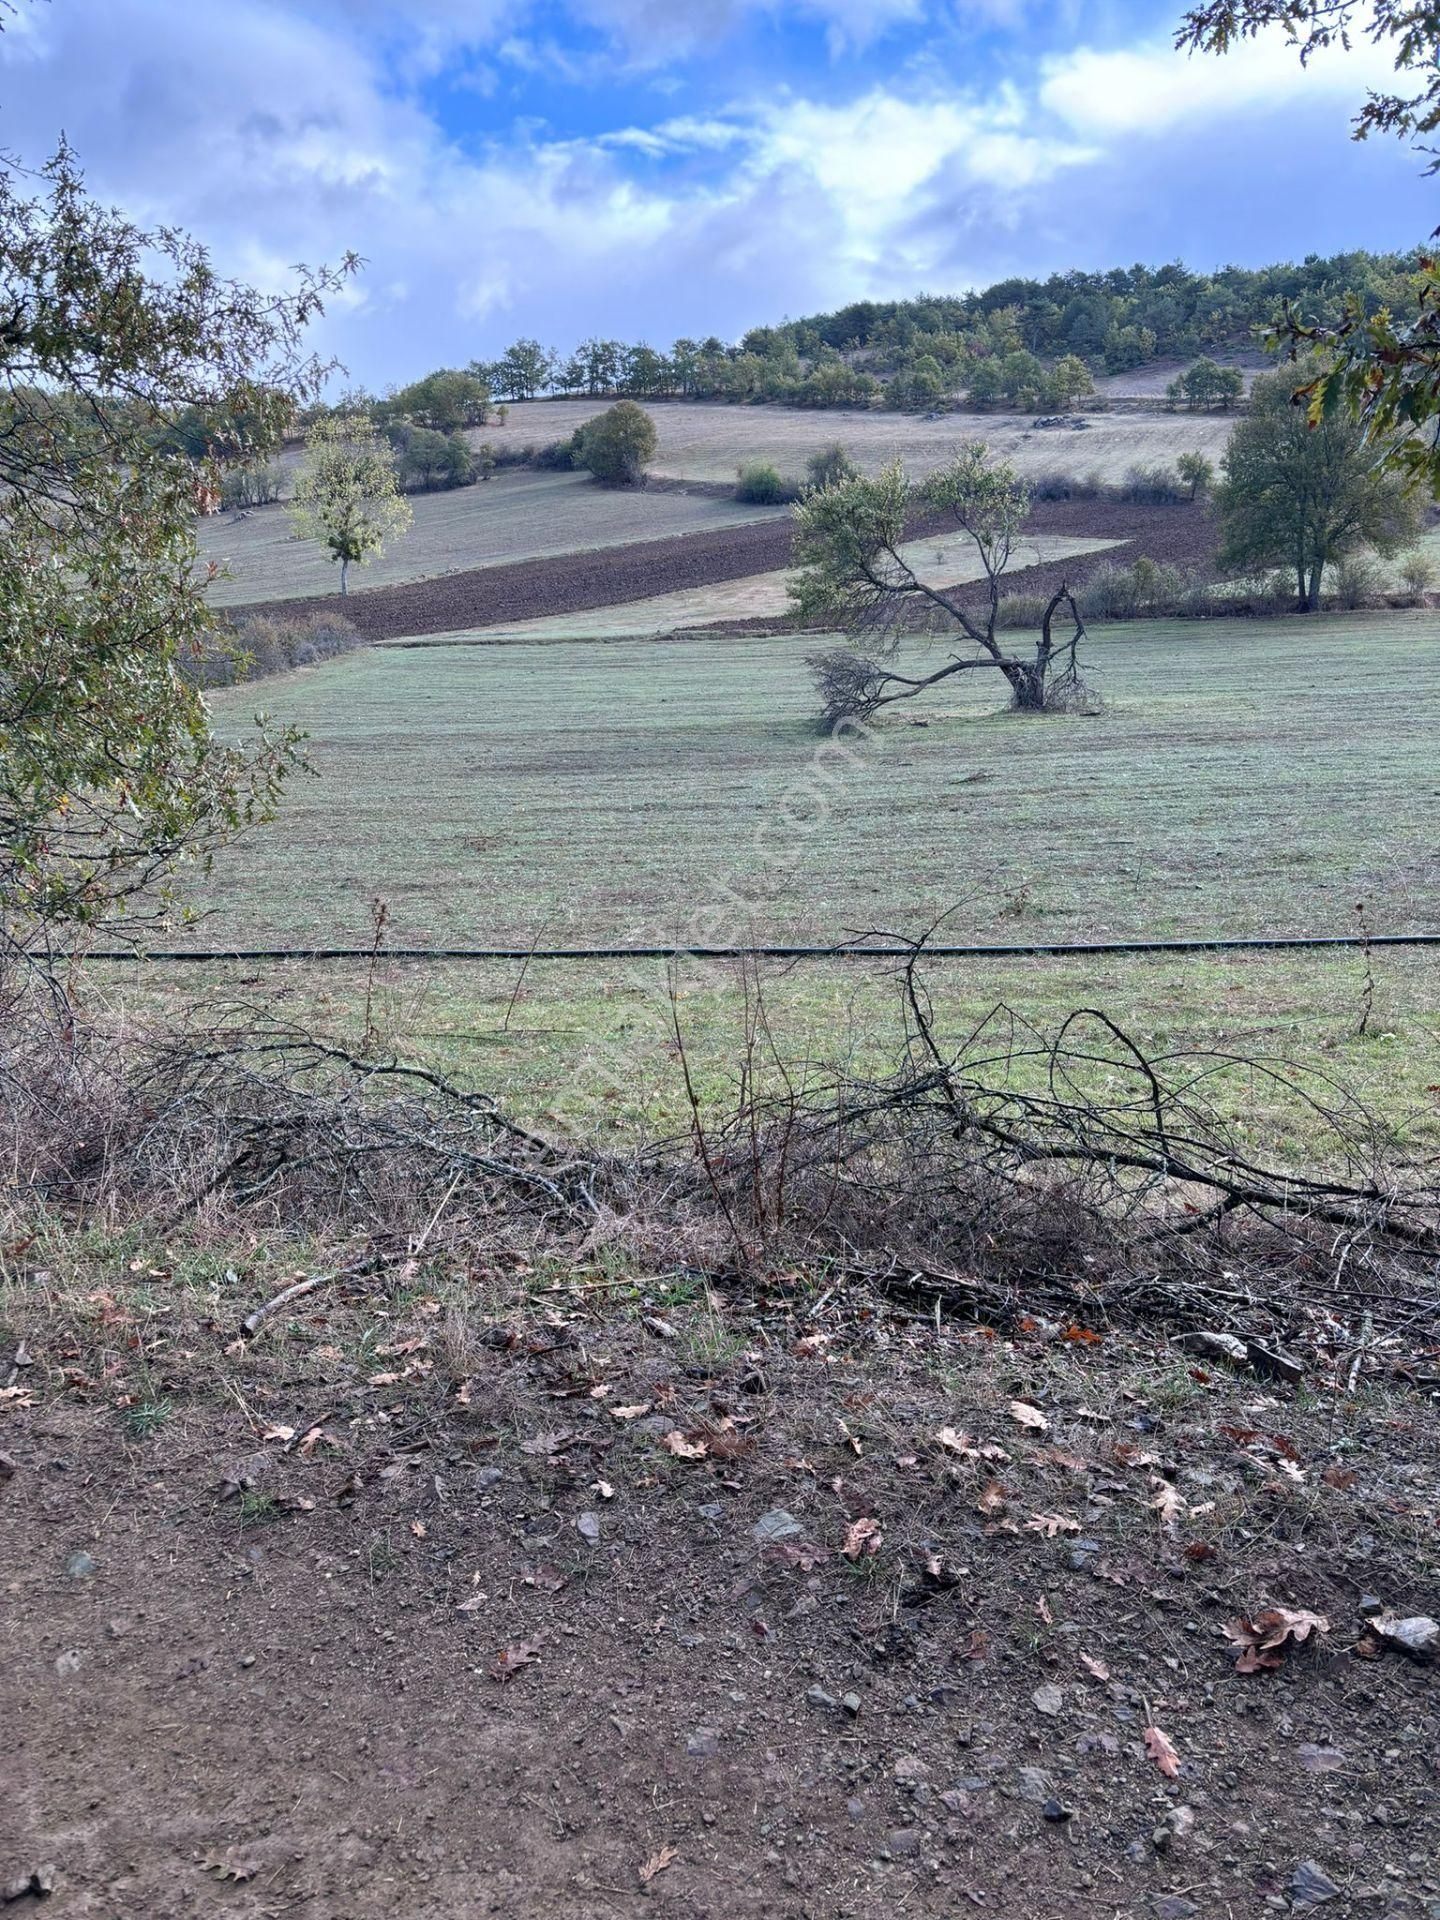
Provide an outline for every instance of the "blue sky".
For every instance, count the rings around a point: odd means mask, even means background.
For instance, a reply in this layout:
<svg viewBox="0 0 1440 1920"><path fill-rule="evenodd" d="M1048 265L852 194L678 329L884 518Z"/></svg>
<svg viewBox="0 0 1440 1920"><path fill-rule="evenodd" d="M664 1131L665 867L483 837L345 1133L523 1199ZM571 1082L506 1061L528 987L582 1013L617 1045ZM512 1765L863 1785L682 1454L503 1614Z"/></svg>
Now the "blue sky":
<svg viewBox="0 0 1440 1920"><path fill-rule="evenodd" d="M1437 223L1440 193L1399 145L1349 142L1348 120L1365 89L1390 77L1373 49L1320 59L1303 73L1284 44L1259 43L1218 61L1176 55L1171 42L1178 9L1124 0L406 0L22 0L22 16L0 39L0 142L33 162L66 130L96 190L146 220L188 226L231 272L278 285L290 264L360 251L367 270L323 322L323 344L372 387L495 353L520 333L563 347L592 331L666 344L679 334L738 336L747 326L864 297L959 289L1011 274L1183 258L1196 267L1419 242Z"/></svg>

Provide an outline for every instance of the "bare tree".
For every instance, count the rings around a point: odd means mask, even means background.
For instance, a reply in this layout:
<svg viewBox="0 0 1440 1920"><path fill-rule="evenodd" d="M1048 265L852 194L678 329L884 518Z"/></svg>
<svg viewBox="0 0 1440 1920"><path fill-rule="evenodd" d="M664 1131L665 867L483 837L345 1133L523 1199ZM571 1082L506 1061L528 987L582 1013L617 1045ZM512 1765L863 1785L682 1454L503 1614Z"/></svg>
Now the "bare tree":
<svg viewBox="0 0 1440 1920"><path fill-rule="evenodd" d="M1073 707L1085 696L1078 669L1078 646L1086 634L1075 599L1064 583L1052 594L1041 616L1034 647L1017 650L999 634L1002 583L1019 543L1030 505L1028 491L1008 465L993 465L982 442L965 445L950 464L916 488L907 483L897 459L874 477L852 475L807 495L796 509L795 553L800 566L788 586L792 605L804 619L836 623L851 633L872 635L877 643L865 654L841 646L812 656L809 662L829 725L849 716L868 716L890 703L914 697L957 674L984 667L998 670L1009 684L1014 709L1031 712ZM935 586L921 576L904 550L906 527L918 509L947 514L972 546L980 567L984 598L966 603L956 588ZM906 675L894 665L912 610L929 611L932 631L937 623L970 645L927 675Z"/></svg>

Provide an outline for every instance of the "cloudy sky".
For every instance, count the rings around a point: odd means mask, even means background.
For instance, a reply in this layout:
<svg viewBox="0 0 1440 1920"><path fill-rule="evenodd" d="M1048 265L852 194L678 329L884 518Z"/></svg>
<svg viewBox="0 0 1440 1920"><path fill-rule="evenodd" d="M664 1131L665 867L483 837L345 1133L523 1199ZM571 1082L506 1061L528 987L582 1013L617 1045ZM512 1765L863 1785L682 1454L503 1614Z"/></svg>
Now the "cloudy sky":
<svg viewBox="0 0 1440 1920"><path fill-rule="evenodd" d="M1255 45L1221 60L1184 58L1170 49L1179 7L1139 0L89 0L23 0L0 41L0 144L32 162L65 130L97 190L144 221L179 223L207 242L226 269L270 285L293 263L361 252L367 269L324 322L324 344L373 387L497 352L520 333L563 347L594 331L663 345L679 334L736 336L750 325L870 296L959 289L1008 275L1181 258L1197 267L1416 243L1436 225L1440 191L1397 144L1351 145L1346 124L1365 88L1389 77L1370 50L1319 60L1303 73L1283 45Z"/></svg>

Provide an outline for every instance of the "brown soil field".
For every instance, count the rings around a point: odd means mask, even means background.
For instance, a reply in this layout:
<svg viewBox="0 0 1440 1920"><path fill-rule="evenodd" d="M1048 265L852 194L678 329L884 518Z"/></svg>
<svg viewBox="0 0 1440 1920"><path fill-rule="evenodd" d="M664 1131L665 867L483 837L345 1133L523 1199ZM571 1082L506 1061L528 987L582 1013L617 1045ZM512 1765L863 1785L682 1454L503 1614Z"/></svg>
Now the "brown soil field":
<svg viewBox="0 0 1440 1920"><path fill-rule="evenodd" d="M1194 1359L1156 1330L967 1323L851 1287L798 1293L406 1265L349 1289L331 1285L246 1339L239 1320L286 1278L251 1250L154 1245L53 1300L58 1274L21 1274L6 1317L19 1385L0 1408L5 1604L0 1613L0 1864L14 1915L262 1920L615 1920L955 1920L1245 1920L1274 1911L1427 1920L1440 1904L1436 1675L1366 1631L1371 1609L1435 1614L1437 1466L1421 1384L1381 1362L1356 1396L1311 1352L1302 1390ZM1323 1621L1258 1672L1236 1664L1235 1622L1270 1608L1314 1611Z"/></svg>
<svg viewBox="0 0 1440 1920"><path fill-rule="evenodd" d="M344 613L371 641L510 626L525 620L589 610L773 571L789 564L793 528L788 517L741 527L451 573L435 579L309 599L306 610ZM1069 535L1118 542L1109 552L1122 560L1140 552L1158 560L1203 566L1213 551L1213 530L1205 510L1189 505L1143 506L1106 500L1037 502L1028 524L1034 533ZM1017 591L1046 583L1056 567L1019 569L1010 577ZM237 612L293 612L293 601L253 603ZM1072 583L1103 556L1065 565ZM918 537L944 527L943 520L917 522L911 532Z"/></svg>

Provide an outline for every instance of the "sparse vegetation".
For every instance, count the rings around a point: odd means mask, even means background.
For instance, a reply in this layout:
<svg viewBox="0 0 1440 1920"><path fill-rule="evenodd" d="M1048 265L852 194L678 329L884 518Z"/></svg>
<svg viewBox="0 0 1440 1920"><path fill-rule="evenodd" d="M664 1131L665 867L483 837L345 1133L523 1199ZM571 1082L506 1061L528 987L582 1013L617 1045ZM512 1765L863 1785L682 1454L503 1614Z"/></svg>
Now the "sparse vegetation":
<svg viewBox="0 0 1440 1920"><path fill-rule="evenodd" d="M765 462L751 461L738 470L735 492L735 499L743 503L773 505L786 503L796 498L796 489L784 479L773 465Z"/></svg>

